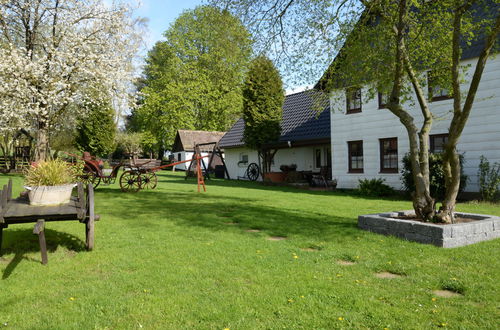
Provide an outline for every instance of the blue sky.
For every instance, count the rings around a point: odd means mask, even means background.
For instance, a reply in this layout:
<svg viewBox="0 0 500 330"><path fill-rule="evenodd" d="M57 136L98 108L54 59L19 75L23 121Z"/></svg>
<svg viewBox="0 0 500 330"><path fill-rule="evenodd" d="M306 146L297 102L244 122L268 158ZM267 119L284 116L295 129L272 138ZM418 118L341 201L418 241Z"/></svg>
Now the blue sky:
<svg viewBox="0 0 500 330"><path fill-rule="evenodd" d="M148 18L149 22L148 23L149 35L146 40L148 48L151 48L155 42L163 38L162 36L163 32L167 30L170 24L174 22L177 17L185 10L194 8L204 2L203 0L141 0L141 6L136 12L137 16Z"/></svg>

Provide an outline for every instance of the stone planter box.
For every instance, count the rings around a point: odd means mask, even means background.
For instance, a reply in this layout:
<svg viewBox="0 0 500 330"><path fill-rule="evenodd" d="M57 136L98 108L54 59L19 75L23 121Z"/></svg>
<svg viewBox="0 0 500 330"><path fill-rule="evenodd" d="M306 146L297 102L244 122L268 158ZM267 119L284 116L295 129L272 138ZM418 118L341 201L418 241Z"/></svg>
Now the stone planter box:
<svg viewBox="0 0 500 330"><path fill-rule="evenodd" d="M427 244L432 244L440 247L449 248L458 247L472 244L487 240L491 240L500 237L500 217L488 215L465 213L456 213L456 216L475 219L478 220L473 222L444 225L431 223L425 223L411 220L395 219L398 217L414 214L413 210L397 212L364 215L358 216L358 227L362 229L381 234L394 236L411 241Z"/></svg>

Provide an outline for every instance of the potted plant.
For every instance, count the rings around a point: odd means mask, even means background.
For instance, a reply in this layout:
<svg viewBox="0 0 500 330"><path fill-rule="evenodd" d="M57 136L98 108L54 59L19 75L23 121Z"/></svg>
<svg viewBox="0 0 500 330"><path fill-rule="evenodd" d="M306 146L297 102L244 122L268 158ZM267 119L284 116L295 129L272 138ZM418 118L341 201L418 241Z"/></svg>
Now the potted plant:
<svg viewBox="0 0 500 330"><path fill-rule="evenodd" d="M56 159L32 164L25 174L25 187L28 191L29 200L31 205L55 205L67 203L69 202L73 188L76 186L80 172L78 165L74 165L59 159Z"/></svg>

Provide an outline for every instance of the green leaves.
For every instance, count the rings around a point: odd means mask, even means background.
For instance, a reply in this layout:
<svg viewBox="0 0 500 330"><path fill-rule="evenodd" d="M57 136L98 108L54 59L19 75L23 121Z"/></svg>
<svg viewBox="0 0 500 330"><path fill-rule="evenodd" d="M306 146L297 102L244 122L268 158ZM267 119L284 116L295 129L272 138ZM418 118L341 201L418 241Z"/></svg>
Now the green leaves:
<svg viewBox="0 0 500 330"><path fill-rule="evenodd" d="M134 113L136 123L140 130L147 130L154 134L158 142L167 147L172 145L177 129L226 130L241 116L242 106L241 90L250 58L252 42L249 34L239 20L227 12L208 6L201 6L192 10L184 12L165 33L166 41L158 42L148 55L144 72L141 105Z"/></svg>
<svg viewBox="0 0 500 330"><path fill-rule="evenodd" d="M265 145L277 141L280 135L280 124L282 116L282 108L284 100L284 93L281 78L277 70L270 59L260 56L252 61L243 92L243 117L245 121L244 138L245 144L251 148L256 149L260 149Z"/></svg>
<svg viewBox="0 0 500 330"><path fill-rule="evenodd" d="M114 119L115 113L109 102L104 102L100 104L94 103L87 106L87 110L84 115L78 119L75 141L78 149L83 152L87 151L94 155L101 157L105 157L114 150L115 145L114 141L117 128Z"/></svg>

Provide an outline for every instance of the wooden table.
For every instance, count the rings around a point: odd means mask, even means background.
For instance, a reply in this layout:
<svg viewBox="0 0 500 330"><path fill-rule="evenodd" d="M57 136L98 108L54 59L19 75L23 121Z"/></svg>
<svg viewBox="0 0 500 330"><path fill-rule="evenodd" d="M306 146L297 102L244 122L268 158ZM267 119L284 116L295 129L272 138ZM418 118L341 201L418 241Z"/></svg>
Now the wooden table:
<svg viewBox="0 0 500 330"><path fill-rule="evenodd" d="M77 190L77 196L72 197L69 203L60 205L50 206L36 206L30 205L27 198L22 198L12 199L12 180L0 190L0 254L2 243L3 229L8 227L9 225L27 223L36 223L33 231L39 238L42 261L42 265L48 262L44 229L45 222L58 221L78 221L85 224L86 240L86 246L87 250L92 250L94 246L94 222L99 220L99 216L95 215L94 210L94 192L93 187L90 183L84 188L83 183L78 183Z"/></svg>

